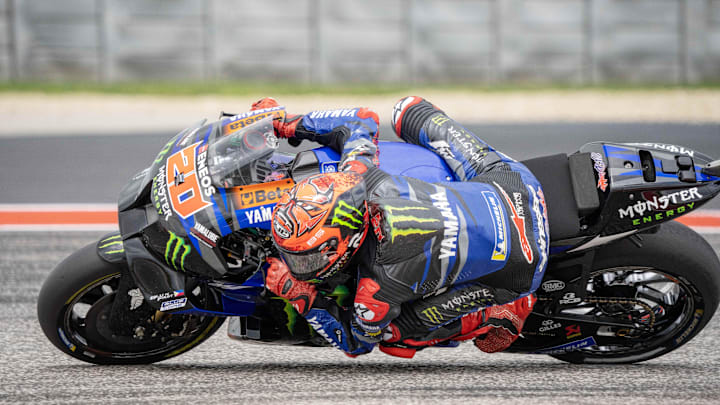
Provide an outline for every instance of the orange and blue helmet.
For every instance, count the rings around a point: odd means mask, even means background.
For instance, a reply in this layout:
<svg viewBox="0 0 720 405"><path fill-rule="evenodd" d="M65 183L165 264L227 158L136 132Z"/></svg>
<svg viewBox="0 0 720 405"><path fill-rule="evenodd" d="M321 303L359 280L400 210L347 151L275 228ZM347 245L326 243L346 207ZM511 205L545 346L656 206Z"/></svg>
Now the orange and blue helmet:
<svg viewBox="0 0 720 405"><path fill-rule="evenodd" d="M338 172L311 176L299 182L288 192L283 195L273 212L272 219L272 232L275 243L294 277L300 280L319 282L328 278L344 268L360 247L366 236L369 222L365 183L361 175L353 172Z"/></svg>

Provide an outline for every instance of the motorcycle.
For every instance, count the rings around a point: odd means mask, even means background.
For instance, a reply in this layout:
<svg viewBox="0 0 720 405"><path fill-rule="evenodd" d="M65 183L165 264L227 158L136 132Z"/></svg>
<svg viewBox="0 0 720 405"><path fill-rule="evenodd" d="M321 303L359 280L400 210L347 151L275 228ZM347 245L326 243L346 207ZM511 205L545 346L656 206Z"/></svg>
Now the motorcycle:
<svg viewBox="0 0 720 405"><path fill-rule="evenodd" d="M112 233L70 255L51 272L40 291L37 309L43 332L58 349L79 360L99 364L146 364L174 357L202 344L229 318L228 336L247 342L292 345L329 346L286 301L263 288L265 258L278 255L270 233L272 208L294 183L311 174L336 171L340 156L326 146L291 155L280 153L271 123L276 109L265 109L192 126L170 139L149 167L132 178L119 195L119 232ZM582 146L577 153L534 158L523 162L536 175L543 187L551 238L537 243L550 245L547 265L534 310L525 323L521 336L506 352L548 355L570 363L634 363L655 358L685 345L705 327L717 308L720 288L720 264L712 247L697 233L672 219L695 210L720 192L720 163L697 151L673 145L594 142ZM397 142L380 142L379 167L390 173L436 182L457 180L441 158L423 147ZM345 307L352 305L354 279L325 293ZM471 305L474 297L468 295L446 305ZM457 342L450 341L439 346L457 346Z"/></svg>

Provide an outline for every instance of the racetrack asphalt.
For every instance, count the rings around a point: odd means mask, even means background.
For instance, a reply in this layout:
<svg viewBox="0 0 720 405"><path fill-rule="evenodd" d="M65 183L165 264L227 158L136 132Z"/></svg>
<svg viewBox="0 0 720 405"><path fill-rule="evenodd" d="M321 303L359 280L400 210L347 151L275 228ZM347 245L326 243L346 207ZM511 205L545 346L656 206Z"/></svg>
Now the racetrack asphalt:
<svg viewBox="0 0 720 405"><path fill-rule="evenodd" d="M716 350L720 339L720 319L717 315L699 335L677 351L644 363L624 366L570 365L544 355L483 354L468 343L454 349L427 349L410 360L394 358L378 352L352 360L333 348L308 348L249 344L231 340L225 336L225 326L199 347L173 359L147 366L99 366L87 364L61 353L44 336L37 321L35 305L42 282L52 268L71 252L100 237L98 232L48 233L0 233L0 326L0 403L180 403L393 403L584 404L588 403L661 404L717 404L720 397L720 351ZM717 252L720 247L720 235L706 235Z"/></svg>

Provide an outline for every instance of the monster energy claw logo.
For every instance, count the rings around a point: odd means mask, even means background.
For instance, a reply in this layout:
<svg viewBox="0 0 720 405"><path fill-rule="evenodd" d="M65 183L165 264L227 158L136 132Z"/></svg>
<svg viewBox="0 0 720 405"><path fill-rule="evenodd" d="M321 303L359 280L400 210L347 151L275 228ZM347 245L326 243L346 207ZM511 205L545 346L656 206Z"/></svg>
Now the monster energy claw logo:
<svg viewBox="0 0 720 405"><path fill-rule="evenodd" d="M169 230L170 237L167 242L165 252L165 262L173 266L177 270L185 271L184 264L185 259L190 252L191 248L185 241L185 240ZM178 256L179 256L180 266L179 270L177 265Z"/></svg>
<svg viewBox="0 0 720 405"><path fill-rule="evenodd" d="M426 316L429 321L434 324L439 324L441 323L443 318L436 306L432 306L422 311L422 314Z"/></svg>
<svg viewBox="0 0 720 405"><path fill-rule="evenodd" d="M120 235L115 235L110 237L109 237L100 241L101 246L98 246L99 249L103 249L107 248L108 249L102 253L109 254L115 254L124 252L124 247L123 242Z"/></svg>
<svg viewBox="0 0 720 405"><path fill-rule="evenodd" d="M346 203L345 201L340 200L337 206L334 210L331 225L342 225L354 230L358 229L359 226L363 224L363 221L356 218L354 215L355 214L359 215L362 219L363 213L359 210Z"/></svg>
<svg viewBox="0 0 720 405"><path fill-rule="evenodd" d="M397 227L397 224L403 222L430 223L439 223L440 221L434 218L422 218L411 215L403 214L395 214L401 212L415 210L429 210L429 207L401 207L385 206L384 208L386 220L390 226L391 242L394 242L397 236L424 235L436 232L436 229L404 228Z"/></svg>

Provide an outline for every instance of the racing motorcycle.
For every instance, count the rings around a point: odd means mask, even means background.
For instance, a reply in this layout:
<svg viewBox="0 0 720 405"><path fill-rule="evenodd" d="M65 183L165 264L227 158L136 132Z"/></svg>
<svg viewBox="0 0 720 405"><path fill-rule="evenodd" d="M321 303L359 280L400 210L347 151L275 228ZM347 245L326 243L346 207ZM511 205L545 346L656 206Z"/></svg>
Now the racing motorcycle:
<svg viewBox="0 0 720 405"><path fill-rule="evenodd" d="M100 364L146 364L174 357L201 344L229 318L228 336L243 341L291 345L328 346L288 302L263 288L265 258L278 254L269 231L272 209L282 194L307 175L337 170L339 155L325 146L291 155L279 152L271 121L278 111L267 109L221 119L208 125L203 121L179 133L164 146L150 166L133 177L119 195L119 230L71 254L50 273L39 294L38 317L45 335L58 349L80 360ZM720 288L720 264L714 250L701 236L673 219L697 209L720 192L720 163L697 151L673 145L592 142L570 155L560 154L523 161L543 185L550 230L549 251L543 282L536 293L538 301L518 340L506 351L515 353L544 354L572 363L633 363L658 357L687 343L704 328L716 310ZM405 143L380 142L379 167L390 173L436 182L456 180L444 161L429 150ZM345 306L352 306L354 280L323 293ZM475 297L469 294L442 305L472 305ZM457 342L449 341L440 346L455 346Z"/></svg>

